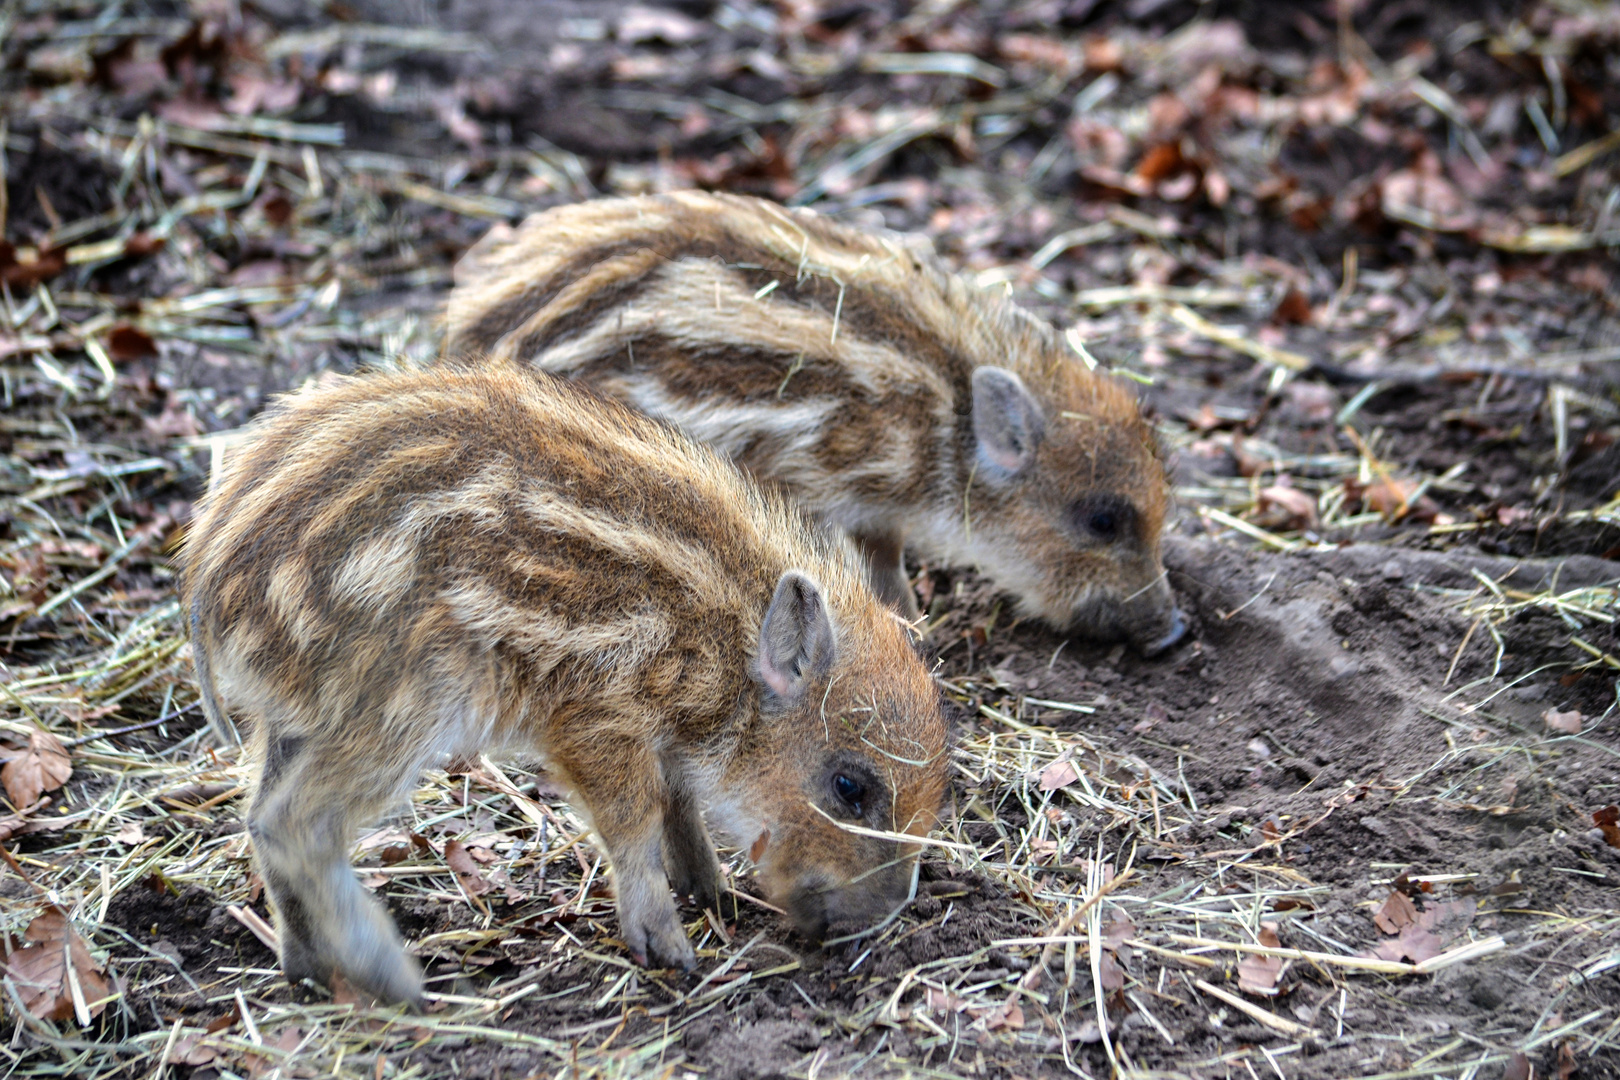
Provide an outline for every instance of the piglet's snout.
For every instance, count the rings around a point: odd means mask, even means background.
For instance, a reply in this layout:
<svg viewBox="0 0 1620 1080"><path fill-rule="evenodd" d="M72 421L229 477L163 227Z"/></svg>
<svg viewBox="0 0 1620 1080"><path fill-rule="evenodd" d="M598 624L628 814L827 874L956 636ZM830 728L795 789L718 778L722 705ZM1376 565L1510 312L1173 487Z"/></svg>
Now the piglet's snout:
<svg viewBox="0 0 1620 1080"><path fill-rule="evenodd" d="M867 872L844 884L822 872L812 872L800 876L784 905L797 930L808 939L819 942L826 938L831 927L840 932L845 928L868 927L878 923L906 901L910 892L911 862L907 859Z"/></svg>

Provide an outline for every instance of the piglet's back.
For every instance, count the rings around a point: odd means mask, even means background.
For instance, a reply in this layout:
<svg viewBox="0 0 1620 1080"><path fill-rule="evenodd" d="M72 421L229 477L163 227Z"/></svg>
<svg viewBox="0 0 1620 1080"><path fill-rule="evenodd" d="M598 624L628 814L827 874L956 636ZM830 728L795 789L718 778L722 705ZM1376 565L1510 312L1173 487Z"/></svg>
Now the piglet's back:
<svg viewBox="0 0 1620 1080"><path fill-rule="evenodd" d="M414 708L441 709L459 687L473 724L498 742L506 729L545 718L515 714L510 705L545 700L553 710L589 696L595 713L633 723L656 700L667 717L693 724L719 724L749 677L736 652L758 635L760 616L782 571L801 567L821 581L835 610L868 605L847 548L815 531L776 498L762 493L713 452L670 428L544 374L494 362L353 379L290 396L259 424L258 436L234 456L192 528L183 582L197 640L221 679L281 712L326 725L367 713L407 720Z"/></svg>

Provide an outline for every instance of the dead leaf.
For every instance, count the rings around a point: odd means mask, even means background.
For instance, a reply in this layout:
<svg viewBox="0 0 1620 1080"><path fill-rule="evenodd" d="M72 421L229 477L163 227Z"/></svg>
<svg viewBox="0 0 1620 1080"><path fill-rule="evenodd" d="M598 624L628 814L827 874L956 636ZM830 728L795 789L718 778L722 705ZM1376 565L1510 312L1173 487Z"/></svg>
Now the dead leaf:
<svg viewBox="0 0 1620 1080"><path fill-rule="evenodd" d="M389 862L386 852L398 848L404 848L404 853L396 861L400 861L410 853L409 834L403 829L389 827L377 829L361 837L355 847L356 854L364 854L376 851L383 855L384 861Z"/></svg>
<svg viewBox="0 0 1620 1080"><path fill-rule="evenodd" d="M1534 1068L1525 1054L1521 1053L1515 1053L1510 1058L1502 1074L1502 1080L1534 1080L1535 1074Z"/></svg>
<svg viewBox="0 0 1620 1080"><path fill-rule="evenodd" d="M161 439L176 438L189 438L200 434L202 429L187 404L172 393L167 396L161 415L144 417L142 423L144 431L151 436Z"/></svg>
<svg viewBox="0 0 1620 1080"><path fill-rule="evenodd" d="M1034 862L1038 865L1046 865L1057 859L1058 845L1056 841L1044 838L1034 838L1029 841L1030 850Z"/></svg>
<svg viewBox="0 0 1620 1080"><path fill-rule="evenodd" d="M214 1034L234 1026L240 1019L240 1012L234 1006L230 1011L208 1022L204 1030L209 1034Z"/></svg>
<svg viewBox="0 0 1620 1080"><path fill-rule="evenodd" d="M1394 962L1419 963L1439 955L1444 951L1440 939L1431 932L1413 924L1402 931L1399 937L1381 943L1371 952L1374 957Z"/></svg>
<svg viewBox="0 0 1620 1080"><path fill-rule="evenodd" d="M1418 913L1415 905L1412 900L1399 890L1393 890L1374 917L1375 924L1386 934L1396 934L1417 921Z"/></svg>
<svg viewBox="0 0 1620 1080"><path fill-rule="evenodd" d="M1547 709L1542 715L1543 720L1549 730L1570 735L1577 735L1581 733L1584 716L1580 711L1573 709L1562 712L1556 709Z"/></svg>
<svg viewBox="0 0 1620 1080"><path fill-rule="evenodd" d="M130 846L137 845L145 840L142 824L138 821L131 821L122 825L114 835L114 840L122 844Z"/></svg>
<svg viewBox="0 0 1620 1080"><path fill-rule="evenodd" d="M295 208L293 203L287 195L278 191L273 191L263 198L258 204L267 221L276 226L285 225L291 219Z"/></svg>
<svg viewBox="0 0 1620 1080"><path fill-rule="evenodd" d="M144 257L163 250L167 244L167 237L161 236L154 236L144 231L139 231L130 235L125 242L124 254L129 257Z"/></svg>
<svg viewBox="0 0 1620 1080"><path fill-rule="evenodd" d="M31 733L29 747L9 758L0 770L0 780L13 807L21 811L33 806L44 792L58 789L73 775L68 752L57 737L37 727Z"/></svg>
<svg viewBox="0 0 1620 1080"><path fill-rule="evenodd" d="M1314 527L1317 523L1317 500L1308 493L1289 486L1278 484L1261 489L1258 496L1257 507L1267 520L1262 523L1276 529L1288 530Z"/></svg>
<svg viewBox="0 0 1620 1080"><path fill-rule="evenodd" d="M1040 775L1039 788L1043 791L1049 791L1064 787L1077 781L1079 777L1076 769L1072 762L1065 760L1058 760L1045 767Z"/></svg>
<svg viewBox="0 0 1620 1080"><path fill-rule="evenodd" d="M1107 991L1119 990L1125 985L1127 976L1125 971L1118 961L1113 952L1103 949L1098 958L1099 962L1098 966L1102 988Z"/></svg>
<svg viewBox="0 0 1620 1080"><path fill-rule="evenodd" d="M987 1021L987 1030L993 1031L1000 1030L1021 1030L1026 1022L1020 1006L1015 1002L1010 1001L990 1015Z"/></svg>
<svg viewBox="0 0 1620 1080"><path fill-rule="evenodd" d="M1368 509L1388 517L1406 512L1411 496L1416 492L1417 486L1415 481L1389 480L1369 485L1359 493L1363 504Z"/></svg>
<svg viewBox="0 0 1620 1080"><path fill-rule="evenodd" d="M189 96L182 96L160 103L154 110L160 119L178 126L207 131L216 130L221 124L224 115L215 104Z"/></svg>
<svg viewBox="0 0 1620 1080"><path fill-rule="evenodd" d="M28 288L62 273L67 267L65 248L17 248L8 242L0 239L0 283L17 288Z"/></svg>
<svg viewBox="0 0 1620 1080"><path fill-rule="evenodd" d="M1281 974L1284 962L1282 958L1259 955L1248 955L1238 964L1239 988L1250 995L1270 997L1277 994L1276 983ZM1276 930L1276 923L1263 923L1258 936L1259 944L1272 948L1281 948L1281 942Z"/></svg>
<svg viewBox="0 0 1620 1080"><path fill-rule="evenodd" d="M932 1009L944 1013L961 1013L968 1007L968 1002L964 999L947 991L930 987L927 991L926 998L928 1006Z"/></svg>
<svg viewBox="0 0 1620 1080"><path fill-rule="evenodd" d="M1188 168L1189 164L1181 151L1179 141L1162 143L1148 150L1133 172L1135 176L1148 183L1157 183L1183 172Z"/></svg>
<svg viewBox="0 0 1620 1080"><path fill-rule="evenodd" d="M205 1042L209 1033L191 1031L184 1033L177 1039L164 1058L165 1063L173 1065L202 1066L210 1064L216 1060L217 1052Z"/></svg>
<svg viewBox="0 0 1620 1080"><path fill-rule="evenodd" d="M285 283L289 280L291 272L287 263L282 259L269 258L252 260L243 264L225 276L224 280L232 286L247 288L275 286Z"/></svg>
<svg viewBox="0 0 1620 1080"><path fill-rule="evenodd" d="M633 44L655 40L659 40L675 46L704 36L704 24L677 11L640 5L630 5L620 15L616 29L616 38L620 43Z"/></svg>
<svg viewBox="0 0 1620 1080"><path fill-rule="evenodd" d="M107 340L107 350L113 360L126 361L157 355L158 351L154 339L143 331L128 324L118 324L109 332Z"/></svg>
<svg viewBox="0 0 1620 1080"><path fill-rule="evenodd" d="M1620 848L1620 806L1610 805L1592 813L1595 826L1602 832L1606 842L1612 847Z"/></svg>
<svg viewBox="0 0 1620 1080"><path fill-rule="evenodd" d="M771 838L771 832L768 828L763 830L750 846L749 853L750 860L757 865L761 860L767 849Z"/></svg>
<svg viewBox="0 0 1620 1080"><path fill-rule="evenodd" d="M1489 895L1496 897L1519 894L1526 891L1519 868L1515 868L1511 871L1506 879L1489 890Z"/></svg>
<svg viewBox="0 0 1620 1080"><path fill-rule="evenodd" d="M229 80L232 90L232 95L225 105L226 112L236 115L245 116L257 113L278 113L287 111L298 104L301 93L301 85L295 80L272 80L256 74L245 72L232 75Z"/></svg>
<svg viewBox="0 0 1620 1080"><path fill-rule="evenodd" d="M1477 909L1476 901L1472 897L1456 901L1429 903L1428 907L1409 924L1404 926L1395 940L1382 942L1371 954L1382 959L1399 962L1420 963L1439 955L1445 950L1446 943L1462 934L1472 920ZM1412 902L1406 899L1404 894L1396 893L1391 896L1399 895L1409 906Z"/></svg>
<svg viewBox="0 0 1620 1080"><path fill-rule="evenodd" d="M1103 947L1117 953L1124 947L1125 943L1136 936L1137 929L1131 919L1122 912L1116 914L1112 920L1102 926Z"/></svg>
<svg viewBox="0 0 1620 1080"><path fill-rule="evenodd" d="M1410 168L1396 171L1385 178L1381 185L1381 209L1386 216L1425 228L1446 231L1456 231L1469 228L1476 223L1478 215L1454 185L1442 175L1440 160L1431 152L1424 150Z"/></svg>
<svg viewBox="0 0 1620 1080"><path fill-rule="evenodd" d="M19 948L7 937L7 954L3 962L4 972L16 985L25 1006L34 1017L56 1021L75 1019L84 1027L104 1009L109 992L108 984L62 907L50 905L31 921L23 933L24 945Z"/></svg>
<svg viewBox="0 0 1620 1080"><path fill-rule="evenodd" d="M1296 288L1290 288L1272 312L1272 322L1280 325L1285 324L1301 325L1310 323L1314 315L1308 298Z"/></svg>
<svg viewBox="0 0 1620 1080"><path fill-rule="evenodd" d="M1294 380L1288 384L1285 391L1290 405L1306 420L1312 423L1324 423L1332 419L1340 405L1339 394L1330 386L1319 383Z"/></svg>
<svg viewBox="0 0 1620 1080"><path fill-rule="evenodd" d="M464 845L454 839L445 844L444 857L447 864L455 874L464 891L470 896L480 896L490 891L493 887L483 876L472 856Z"/></svg>

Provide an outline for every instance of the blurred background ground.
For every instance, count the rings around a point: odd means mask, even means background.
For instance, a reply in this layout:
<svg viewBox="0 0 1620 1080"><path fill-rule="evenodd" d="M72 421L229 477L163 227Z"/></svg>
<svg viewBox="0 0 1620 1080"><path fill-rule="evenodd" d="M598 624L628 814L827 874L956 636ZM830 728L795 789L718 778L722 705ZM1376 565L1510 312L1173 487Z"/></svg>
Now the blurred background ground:
<svg viewBox="0 0 1620 1080"><path fill-rule="evenodd" d="M4 742L9 1067L22 1075L776 1075L1453 1077L1615 1077L1620 1008L1616 579L1620 577L1620 8L1600 2L816 2L79 3L0 2L4 246L0 246L0 737ZM692 186L763 195L870 226L926 233L953 265L1054 320L1082 355L1137 382L1170 454L1179 507L1165 555L1196 634L1154 662L1014 623L965 568L914 566L957 723L955 847L925 861L917 900L874 937L818 952L753 908L693 926L706 960L687 984L627 968L596 858L564 802L518 771L429 776L402 825L364 840L359 861L413 938L443 996L426 1017L402 1020L278 980L239 823L244 770L200 735L171 559L214 455L269 396L323 372L431 359L451 264L487 227L563 201Z"/></svg>

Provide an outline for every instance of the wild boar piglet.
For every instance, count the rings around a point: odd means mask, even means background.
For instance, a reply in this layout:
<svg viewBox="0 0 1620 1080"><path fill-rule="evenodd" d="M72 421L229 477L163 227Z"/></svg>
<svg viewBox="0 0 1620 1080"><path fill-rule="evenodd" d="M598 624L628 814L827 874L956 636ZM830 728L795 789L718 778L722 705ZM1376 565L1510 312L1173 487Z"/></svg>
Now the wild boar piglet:
<svg viewBox="0 0 1620 1080"><path fill-rule="evenodd" d="M812 213L744 197L678 191L669 195L595 201L545 210L514 230L499 225L459 263L446 314L448 353L482 349L564 375L679 425L788 491L798 502L858 541L879 594L912 617L917 606L901 560L905 548L930 563L975 566L1017 599L1021 609L1066 632L1130 641L1150 655L1180 640L1186 627L1166 580L1159 550L1167 503L1166 478L1154 435L1132 394L1113 378L1088 369L1047 322L943 269L925 239L861 231Z"/></svg>
<svg viewBox="0 0 1620 1080"><path fill-rule="evenodd" d="M637 961L691 968L695 959L670 890L714 906L724 879L703 819L753 856L765 891L813 939L834 922L876 919L904 900L917 847L894 836L926 834L942 802L946 734L937 691L899 620L868 591L854 549L754 484L726 459L670 427L532 369L491 362L344 379L280 399L227 464L198 512L183 554L183 588L204 709L221 732L234 731L230 708L248 723L257 778L247 819L258 866L277 916L282 963L289 980L342 978L382 999L418 1002L422 981L385 911L361 889L347 859L355 825L379 817L410 791L424 766L493 749L535 755L590 821L611 862L624 944Z"/></svg>

